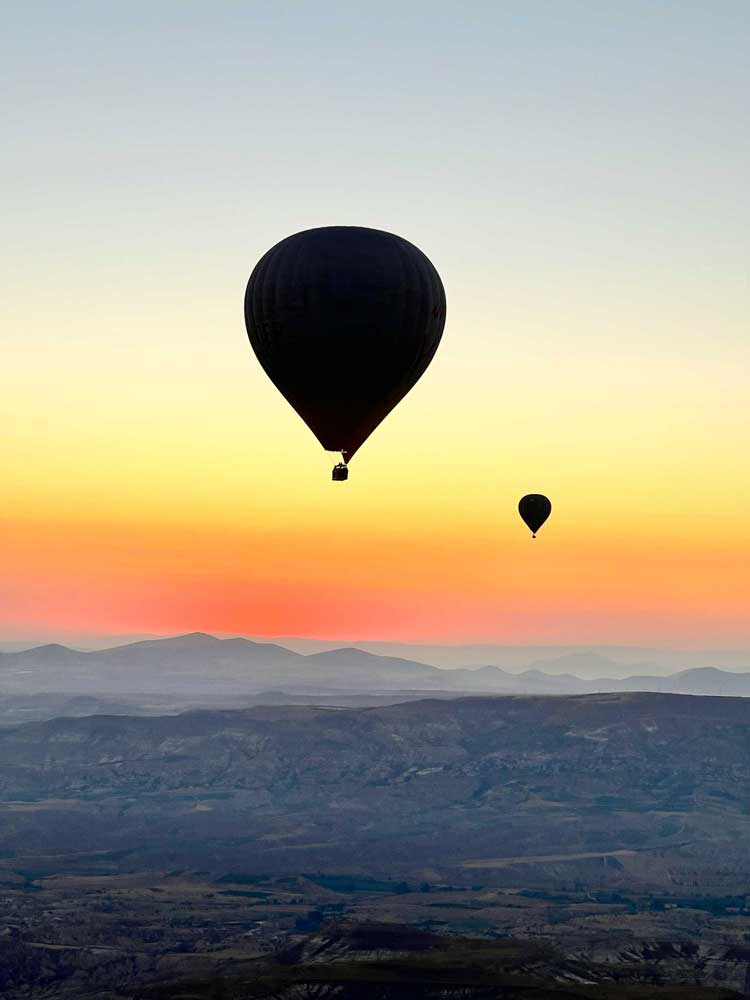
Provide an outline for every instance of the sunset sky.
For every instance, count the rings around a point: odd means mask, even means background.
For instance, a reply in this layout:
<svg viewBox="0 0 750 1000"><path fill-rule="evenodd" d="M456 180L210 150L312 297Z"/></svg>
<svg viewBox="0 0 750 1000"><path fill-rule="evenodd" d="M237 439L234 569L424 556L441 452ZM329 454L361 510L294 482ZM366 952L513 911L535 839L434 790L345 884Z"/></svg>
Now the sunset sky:
<svg viewBox="0 0 750 1000"><path fill-rule="evenodd" d="M744 0L517 0L470 3L412 2L44 2L10 3L0 44L4 115L0 410L0 638L185 631L406 640L665 644L691 646L750 646L750 219L749 202L750 5ZM266 249L291 232L331 224L371 226L401 234L429 255L447 287L448 319L442 345L425 377L355 456L348 484L330 483L331 458L269 382L248 345L241 306L248 274ZM516 514L517 500L527 491L549 494L554 512L534 542Z"/></svg>

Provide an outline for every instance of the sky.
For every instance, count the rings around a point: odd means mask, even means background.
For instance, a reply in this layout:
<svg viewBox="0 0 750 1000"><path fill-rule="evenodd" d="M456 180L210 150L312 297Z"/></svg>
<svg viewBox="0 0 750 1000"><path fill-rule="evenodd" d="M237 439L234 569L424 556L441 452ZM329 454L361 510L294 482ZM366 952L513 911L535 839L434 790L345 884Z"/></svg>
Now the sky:
<svg viewBox="0 0 750 1000"><path fill-rule="evenodd" d="M750 6L743 0L495 0L491 2L215 2L47 3L28 0L5 7L0 59L4 123L2 268L6 278L0 316L0 638L185 631L457 642L461 641L750 646L749 195ZM291 233L320 225L362 225L397 232L421 248L438 268L447 291L448 317L443 341L427 374L356 455L348 484L330 483L331 459L264 375L247 342L241 305L249 272L266 249ZM553 514L534 542L516 516L518 498L539 491L552 499Z"/></svg>

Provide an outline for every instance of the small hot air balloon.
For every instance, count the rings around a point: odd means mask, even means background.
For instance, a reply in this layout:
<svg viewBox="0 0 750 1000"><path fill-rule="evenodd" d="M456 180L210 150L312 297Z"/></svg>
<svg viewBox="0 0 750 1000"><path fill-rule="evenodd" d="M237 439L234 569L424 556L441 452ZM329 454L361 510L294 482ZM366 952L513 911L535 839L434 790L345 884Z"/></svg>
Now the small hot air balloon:
<svg viewBox="0 0 750 1000"><path fill-rule="evenodd" d="M250 343L267 375L327 450L341 452L343 461L335 467L332 478L338 482L347 479L347 462L426 370L440 343L446 316L446 299L441 279L431 262L418 248L396 235L368 228L336 226L303 231L281 241L264 255L251 273L245 296L245 320Z"/></svg>
<svg viewBox="0 0 750 1000"><path fill-rule="evenodd" d="M550 500L546 496L538 494L530 494L524 496L519 502L518 507L519 513L522 519L531 531L535 539L537 532L549 517L552 508Z"/></svg>

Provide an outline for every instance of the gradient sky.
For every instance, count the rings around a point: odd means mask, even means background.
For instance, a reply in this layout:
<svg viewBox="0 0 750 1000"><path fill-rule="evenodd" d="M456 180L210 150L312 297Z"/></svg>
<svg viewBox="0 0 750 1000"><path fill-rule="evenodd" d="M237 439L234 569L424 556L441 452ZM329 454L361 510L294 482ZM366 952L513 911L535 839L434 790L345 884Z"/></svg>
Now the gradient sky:
<svg viewBox="0 0 750 1000"><path fill-rule="evenodd" d="M4 293L0 302L0 637L189 630L412 640L750 645L749 138L750 6L745 0L513 0L509 2L223 2L30 3L5 6L0 58L3 101ZM261 371L247 343L242 314L243 287L258 256L288 233L328 223L366 225L399 233L425 250L442 275L448 298L447 331L431 369L357 455L345 487L330 483L331 460ZM516 516L517 499L526 492L548 493L553 516L534 543Z"/></svg>

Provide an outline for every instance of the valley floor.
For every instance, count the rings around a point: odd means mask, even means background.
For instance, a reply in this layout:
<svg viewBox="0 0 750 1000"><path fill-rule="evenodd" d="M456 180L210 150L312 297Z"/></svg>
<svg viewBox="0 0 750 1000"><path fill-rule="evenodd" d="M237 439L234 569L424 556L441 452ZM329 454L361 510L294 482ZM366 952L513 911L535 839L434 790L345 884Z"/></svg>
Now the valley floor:
<svg viewBox="0 0 750 1000"><path fill-rule="evenodd" d="M482 885L481 871L471 871L472 882L443 880L438 872L415 872L416 878L396 880L362 871L327 874L311 872L277 876L238 872L223 873L121 871L119 860L101 852L89 855L12 857L0 861L0 991L7 1000L107 998L111 1000L266 997L460 998L529 997L724 997L750 994L750 909L743 893L711 896L613 891L570 880L567 889L548 890Z"/></svg>

